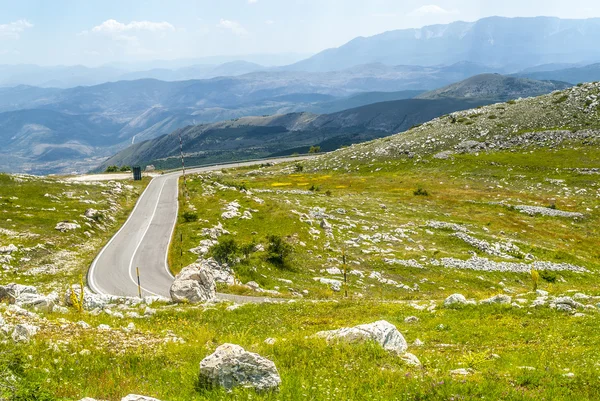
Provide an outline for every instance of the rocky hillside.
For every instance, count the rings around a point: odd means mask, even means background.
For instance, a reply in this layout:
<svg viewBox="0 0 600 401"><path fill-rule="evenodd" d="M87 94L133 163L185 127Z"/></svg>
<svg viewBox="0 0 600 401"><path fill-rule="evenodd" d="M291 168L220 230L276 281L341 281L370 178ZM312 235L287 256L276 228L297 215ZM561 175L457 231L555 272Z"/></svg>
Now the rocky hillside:
<svg viewBox="0 0 600 401"><path fill-rule="evenodd" d="M551 147L564 142L574 141L580 143L597 143L599 137L600 97L600 83L588 83L539 97L515 100L448 114L409 130L401 134L340 150L324 157L314 163L330 167L336 166L341 167L353 161L366 162L373 159L419 158L429 156L448 157L456 153L472 153L490 150L510 149L516 147Z"/></svg>
<svg viewBox="0 0 600 401"><path fill-rule="evenodd" d="M497 101L504 101L526 97L533 97L568 88L573 85L565 82L553 81L538 81L530 79L510 77L497 74L483 74L472 77L460 82L432 91L421 94L416 98L423 99L460 98L494 99Z"/></svg>

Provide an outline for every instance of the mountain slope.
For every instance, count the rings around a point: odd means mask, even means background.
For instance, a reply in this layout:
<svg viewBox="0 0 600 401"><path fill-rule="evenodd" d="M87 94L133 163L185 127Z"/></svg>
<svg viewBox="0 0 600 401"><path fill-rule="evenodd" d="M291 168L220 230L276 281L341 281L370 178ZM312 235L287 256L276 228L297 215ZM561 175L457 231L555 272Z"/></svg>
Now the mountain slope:
<svg viewBox="0 0 600 401"><path fill-rule="evenodd" d="M571 85L565 82L551 81L538 81L530 79L510 77L497 74L481 74L443 88L421 94L416 98L425 99L456 98L482 98L495 99L502 101L524 97L533 97L570 87Z"/></svg>
<svg viewBox="0 0 600 401"><path fill-rule="evenodd" d="M306 152L311 145L320 145L323 150L332 150L344 145L361 142L401 131L440 115L454 111L489 103L489 100L468 100L446 99L431 100L417 99L409 99L372 104L331 114L319 115L307 113L295 113L265 117L247 117L219 123L187 127L150 141L138 143L120 152L101 165L97 170L102 170L109 165L142 165L153 164L160 167L173 167L177 165L179 152L179 135L182 136L184 153L189 165L233 160L238 159L290 154L294 152Z"/></svg>
<svg viewBox="0 0 600 401"><path fill-rule="evenodd" d="M367 163L373 160L405 159L416 160L433 156L441 158L452 157L453 154L469 153L518 148L554 147L563 144L567 146L572 145L598 146L600 138L600 83L589 83L542 96L486 106L475 109L456 112L433 120L400 134L343 149L324 156L314 163L320 167L345 169L356 163Z"/></svg>
<svg viewBox="0 0 600 401"><path fill-rule="evenodd" d="M570 20L549 17L517 18L490 17L473 22L456 22L445 25L434 25L416 29L395 30L370 37L359 37L338 48L326 50L312 57L292 65L289 69L309 71L330 71L353 66L359 63L371 63L378 62L390 65L404 64L419 65L429 65L450 64L462 61L466 61L514 69L520 69L542 64L579 62L589 60L590 55L595 55L600 34L600 19Z"/></svg>

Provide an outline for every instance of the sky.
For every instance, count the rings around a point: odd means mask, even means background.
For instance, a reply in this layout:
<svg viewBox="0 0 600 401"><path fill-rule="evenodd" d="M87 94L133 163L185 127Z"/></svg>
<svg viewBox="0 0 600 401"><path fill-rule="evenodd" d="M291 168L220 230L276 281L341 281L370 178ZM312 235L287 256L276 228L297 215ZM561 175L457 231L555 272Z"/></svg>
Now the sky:
<svg viewBox="0 0 600 401"><path fill-rule="evenodd" d="M563 18L581 18L600 17L600 0L492 0L184 0L0 0L0 64L79 65L95 66L118 63L141 63L151 60L197 59L217 55L284 54L310 55L325 49L339 46L358 36L368 36L395 29L414 28L459 20L472 21L488 16L524 17L535 16L555 16Z"/></svg>

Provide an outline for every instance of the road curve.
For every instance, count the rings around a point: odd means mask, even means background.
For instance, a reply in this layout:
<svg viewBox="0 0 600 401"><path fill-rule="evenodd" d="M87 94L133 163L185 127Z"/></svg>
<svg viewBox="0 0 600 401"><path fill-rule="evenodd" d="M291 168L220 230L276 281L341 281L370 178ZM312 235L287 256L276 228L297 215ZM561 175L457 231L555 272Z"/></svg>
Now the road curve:
<svg viewBox="0 0 600 401"><path fill-rule="evenodd" d="M158 296L170 298L169 290L174 278L170 272L167 256L178 213L178 180L183 172L179 171L154 177L138 200L134 209L125 223L100 252L90 267L88 274L88 285L95 293L108 295L138 297L136 268L139 268L142 296ZM227 168L254 165L267 161L266 160L226 164L190 169L187 174L205 172ZM270 162L277 162L303 160L306 156L291 158L269 159ZM222 298L231 298L223 294Z"/></svg>

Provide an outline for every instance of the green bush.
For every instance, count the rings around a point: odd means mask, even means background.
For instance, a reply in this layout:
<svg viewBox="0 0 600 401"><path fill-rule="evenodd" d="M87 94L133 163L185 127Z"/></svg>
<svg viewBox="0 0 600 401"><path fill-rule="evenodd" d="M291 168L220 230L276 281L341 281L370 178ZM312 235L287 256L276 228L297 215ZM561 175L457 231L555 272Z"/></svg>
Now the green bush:
<svg viewBox="0 0 600 401"><path fill-rule="evenodd" d="M122 172L126 172L131 171L131 167L129 166L122 166L119 170Z"/></svg>
<svg viewBox="0 0 600 401"><path fill-rule="evenodd" d="M185 211L182 216L185 222L194 222L198 220L198 215L196 212L190 211Z"/></svg>
<svg viewBox="0 0 600 401"><path fill-rule="evenodd" d="M295 167L295 171L298 172L303 172L304 168L305 167L301 164L296 164Z"/></svg>
<svg viewBox="0 0 600 401"><path fill-rule="evenodd" d="M557 279L557 277L556 273L551 271L545 270L539 272L541 278L545 281L549 283L555 283Z"/></svg>
<svg viewBox="0 0 600 401"><path fill-rule="evenodd" d="M249 259L250 255L253 253L256 246L256 244L254 241L247 243L240 246L240 250L246 260Z"/></svg>
<svg viewBox="0 0 600 401"><path fill-rule="evenodd" d="M321 150L320 146L311 146L308 153L312 154L317 153L319 153Z"/></svg>
<svg viewBox="0 0 600 401"><path fill-rule="evenodd" d="M267 252L267 260L272 263L278 266L283 267L285 266L293 250L291 245L286 242L281 236L275 235L269 235L267 238L268 243Z"/></svg>
<svg viewBox="0 0 600 401"><path fill-rule="evenodd" d="M429 196L429 195L428 191L420 187L417 190L413 191L413 194L416 196Z"/></svg>
<svg viewBox="0 0 600 401"><path fill-rule="evenodd" d="M110 173L117 172L119 171L119 167L115 165L111 165L113 166L108 166L105 171L105 172Z"/></svg>
<svg viewBox="0 0 600 401"><path fill-rule="evenodd" d="M217 244L211 249L211 255L214 259L220 263L225 263L229 265L233 264L237 255L239 251L238 245L234 238L230 236L221 236Z"/></svg>

